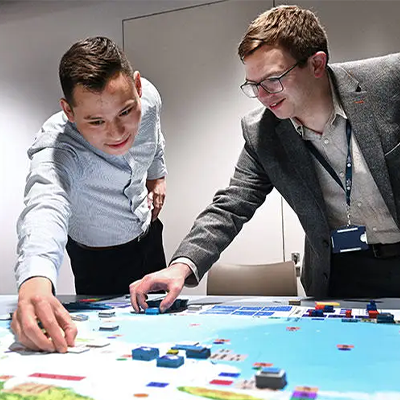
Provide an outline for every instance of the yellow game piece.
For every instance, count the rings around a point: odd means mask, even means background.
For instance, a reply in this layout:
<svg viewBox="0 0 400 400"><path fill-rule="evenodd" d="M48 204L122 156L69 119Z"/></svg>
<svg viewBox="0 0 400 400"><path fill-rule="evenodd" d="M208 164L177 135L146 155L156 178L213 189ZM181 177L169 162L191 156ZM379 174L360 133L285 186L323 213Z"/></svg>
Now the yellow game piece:
<svg viewBox="0 0 400 400"><path fill-rule="evenodd" d="M296 392L309 393L316 393L318 392L318 388L316 387L299 386L295 387L295 389Z"/></svg>
<svg viewBox="0 0 400 400"><path fill-rule="evenodd" d="M340 303L336 302L315 302L316 307L318 305L323 306L327 305L330 306L339 307L340 305Z"/></svg>

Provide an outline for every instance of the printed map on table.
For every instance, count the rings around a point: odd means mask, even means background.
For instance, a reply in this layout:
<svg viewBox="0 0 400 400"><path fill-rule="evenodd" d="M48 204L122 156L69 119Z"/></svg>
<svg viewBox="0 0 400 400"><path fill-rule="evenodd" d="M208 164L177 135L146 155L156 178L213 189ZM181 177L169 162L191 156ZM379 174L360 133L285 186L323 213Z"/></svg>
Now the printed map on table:
<svg viewBox="0 0 400 400"><path fill-rule="evenodd" d="M159 315L133 314L127 304L114 303L115 316L101 319L97 311L72 313L87 316L89 320L77 322L79 332L75 351L67 354L48 354L28 351L15 342L6 321L0 321L0 400L105 400L116 399L121 400L137 398L185 400L205 399L256 400L260 399L297 400L315 399L324 400L400 400L400 330L397 322L400 318L400 310L377 310L378 314L385 316L384 311L393 315L394 322L383 323L365 309L354 309L350 312L337 306L331 311L313 316L310 309L302 306L274 305L259 307L232 305L206 305L199 310ZM156 358L146 361L132 359L133 349L157 349L159 357L167 356L172 359L178 356L183 364L174 368L158 367ZM256 382L256 374L284 372L285 380L281 389L258 388ZM209 358L188 358L189 351L192 347L209 349ZM111 330L99 330L105 323Z"/></svg>

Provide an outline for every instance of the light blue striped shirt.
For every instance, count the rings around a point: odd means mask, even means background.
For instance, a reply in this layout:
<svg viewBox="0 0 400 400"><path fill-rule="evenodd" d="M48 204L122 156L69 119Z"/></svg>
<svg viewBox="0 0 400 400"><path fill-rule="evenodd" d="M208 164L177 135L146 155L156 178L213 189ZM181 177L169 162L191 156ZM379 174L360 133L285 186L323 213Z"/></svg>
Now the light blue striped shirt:
<svg viewBox="0 0 400 400"><path fill-rule="evenodd" d="M31 163L25 189L25 207L17 223L18 241L18 258L15 270L18 287L27 279L34 276L44 276L50 279L55 287L57 275L62 261L68 235L76 241L87 246L98 247L117 245L129 242L147 230L151 220L151 211L148 207L146 180L164 177L167 173L164 155L164 138L161 131L160 122L161 99L155 87L148 81L142 78L142 117L138 133L130 150L123 156L109 155L89 144L62 112L55 114L44 123L28 153Z"/></svg>

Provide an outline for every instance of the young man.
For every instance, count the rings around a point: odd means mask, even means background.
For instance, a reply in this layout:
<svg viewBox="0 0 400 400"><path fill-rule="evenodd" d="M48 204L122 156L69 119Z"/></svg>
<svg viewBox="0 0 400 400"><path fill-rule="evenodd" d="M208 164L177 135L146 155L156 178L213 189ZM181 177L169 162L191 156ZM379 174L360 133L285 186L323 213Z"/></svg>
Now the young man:
<svg viewBox="0 0 400 400"><path fill-rule="evenodd" d="M318 297L357 297L400 296L400 97L400 54L328 66L329 57L326 33L313 13L295 6L280 6L263 13L249 27L239 47L239 55L245 67L246 81L241 87L246 96L257 98L263 105L242 120L245 144L228 188L218 191L212 203L197 219L192 229L176 251L169 268L147 276L131 285L131 297L134 308L145 307L145 294L153 290L165 289L170 292L161 305L162 311L169 307L184 285L198 282L264 201L274 186L297 214L306 234L302 282L307 294Z"/></svg>
<svg viewBox="0 0 400 400"><path fill-rule="evenodd" d="M18 222L18 258L16 274L19 291L18 307L13 319L12 328L19 340L30 348L64 352L74 342L76 328L66 311L54 296L58 271L66 248L71 259L77 294L123 294L128 292L129 284L149 273L166 266L162 242L162 225L157 217L164 203L166 188L165 178L164 141L160 126L161 99L155 87L133 70L124 53L109 38L93 37L75 43L62 57L59 71L64 97L61 101L62 111L54 115L44 124L28 154L31 160L30 172L27 179L25 195L25 208ZM38 329L37 318L49 334L51 341Z"/></svg>

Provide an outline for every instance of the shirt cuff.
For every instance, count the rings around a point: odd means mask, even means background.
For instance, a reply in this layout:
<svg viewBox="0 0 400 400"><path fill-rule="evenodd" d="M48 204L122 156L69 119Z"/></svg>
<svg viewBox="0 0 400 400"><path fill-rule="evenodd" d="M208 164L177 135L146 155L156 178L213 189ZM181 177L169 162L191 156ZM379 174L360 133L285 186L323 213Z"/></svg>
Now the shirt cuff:
<svg viewBox="0 0 400 400"><path fill-rule="evenodd" d="M185 285L185 286L190 287L194 287L198 285L200 280L199 277L197 266L189 259L185 257L180 257L174 260L170 263L170 267L171 266L178 263L182 263L187 265L191 269L193 274L186 278Z"/></svg>
<svg viewBox="0 0 400 400"><path fill-rule="evenodd" d="M20 266L19 269L20 271L17 272L17 284L19 289L22 284L27 280L31 278L39 276L44 277L50 280L52 284L54 291L56 291L57 271L52 261L42 257L35 257L33 258L24 260L24 267Z"/></svg>

